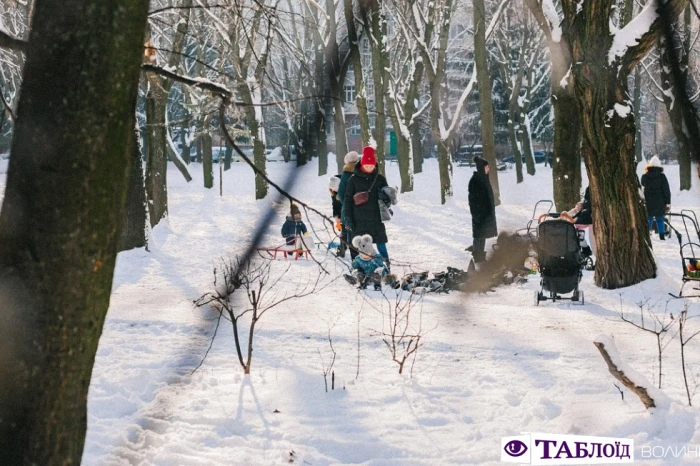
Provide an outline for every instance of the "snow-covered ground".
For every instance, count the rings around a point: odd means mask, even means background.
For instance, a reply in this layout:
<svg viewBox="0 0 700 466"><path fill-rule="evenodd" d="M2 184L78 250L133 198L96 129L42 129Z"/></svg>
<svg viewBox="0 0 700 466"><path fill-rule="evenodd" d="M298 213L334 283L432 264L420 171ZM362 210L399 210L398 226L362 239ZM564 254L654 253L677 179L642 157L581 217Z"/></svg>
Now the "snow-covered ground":
<svg viewBox="0 0 700 466"><path fill-rule="evenodd" d="M498 287L493 294L468 296L460 292L426 295L411 317L421 317L423 345L401 375L379 333L385 331L388 301L375 291L359 292L340 278L344 265L319 249L315 254L328 272L319 291L271 309L258 323L250 376L244 376L235 352L231 326L223 320L205 362L193 373L208 351L216 326L215 313L193 306L193 301L213 289L213 269L222 259L242 251L271 200L254 201L252 171L240 162L224 174L223 195L202 189L201 172L188 185L174 168L169 173L169 219L153 230L150 252L135 250L119 254L111 302L97 356L89 395L89 424L83 464L92 465L271 465L275 464L454 465L499 463L501 437L533 432L632 438L635 442L635 460L641 461L641 446L700 446L699 415L696 407L688 407L682 378L678 338L669 339L664 352L662 390L674 401L668 410L646 411L636 395L623 388L624 400L593 341L599 334L612 336L626 364L658 384L656 338L621 321L620 310L638 315L638 302L644 301L663 317L665 309L676 317L686 303L694 316L700 314L700 301L669 300L668 292L677 293L681 283L677 241L652 241L660 265L659 278L622 290L605 291L593 286L592 272L584 271L585 304L544 302L536 308L532 299L540 278L532 276L527 284ZM427 160L424 173L416 175L416 191L402 196L387 227L393 271L441 271L450 266L467 269L471 236L466 188L472 169L454 167L454 197L440 207L436 160ZM551 199L551 169L538 165L538 174L516 185L514 171L500 173L501 205L497 210L499 230L524 228L538 199ZM316 177L317 166L313 163L301 173L292 193L330 214L327 177ZM319 269L313 261L275 261L274 275L291 268L273 291L280 297L315 278ZM674 210L693 209L700 215L697 179L692 192L679 193L677 166L665 167L672 185ZM700 384L700 340L686 346L687 363ZM286 203L282 203L263 243L277 246ZM329 334L335 351L335 390L325 391L323 373L332 355ZM673 458L646 460L646 464L696 464L698 457ZM271 177L281 181L290 165L269 162ZM396 164L387 166L389 183L400 184ZM308 218L325 242L329 239L317 217ZM689 322L698 331L700 322Z"/></svg>

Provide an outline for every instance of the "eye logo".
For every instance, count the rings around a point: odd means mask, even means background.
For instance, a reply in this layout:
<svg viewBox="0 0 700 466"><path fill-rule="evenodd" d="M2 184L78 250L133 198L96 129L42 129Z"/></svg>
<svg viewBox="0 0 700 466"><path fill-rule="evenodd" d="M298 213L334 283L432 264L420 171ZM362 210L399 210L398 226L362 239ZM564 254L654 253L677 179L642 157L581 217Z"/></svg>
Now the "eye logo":
<svg viewBox="0 0 700 466"><path fill-rule="evenodd" d="M514 457L518 457L524 454L528 449L526 444L519 440L512 440L505 445L504 449L506 453L510 456Z"/></svg>

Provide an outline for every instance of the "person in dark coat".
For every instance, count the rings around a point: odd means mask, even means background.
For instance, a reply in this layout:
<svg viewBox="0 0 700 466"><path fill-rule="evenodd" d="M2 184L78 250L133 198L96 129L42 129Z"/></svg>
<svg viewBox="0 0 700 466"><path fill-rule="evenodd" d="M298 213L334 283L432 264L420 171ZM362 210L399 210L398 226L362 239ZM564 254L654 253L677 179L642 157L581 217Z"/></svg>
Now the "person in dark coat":
<svg viewBox="0 0 700 466"><path fill-rule="evenodd" d="M379 192L388 184L385 177L378 172L376 161L375 149L367 145L363 150L362 158L355 166L353 174L346 183L343 205L343 209L345 216L345 228L350 231L352 237L369 234L372 239L388 267L389 259L386 244L388 240L384 224L381 218L379 203ZM367 202L361 205L356 205L354 198L356 194L369 191L369 198Z"/></svg>
<svg viewBox="0 0 700 466"><path fill-rule="evenodd" d="M344 165L338 190L338 194L337 197L341 204L341 214L342 233L341 236L343 240L338 252L339 257L345 257L345 251L352 242L352 233L347 230L345 226L346 223L344 210L342 206L344 203L347 182L354 173L354 169L360 158L359 154L355 151L349 151L344 158ZM354 259L358 253L354 248L350 248L351 259Z"/></svg>
<svg viewBox="0 0 700 466"><path fill-rule="evenodd" d="M302 220L302 216L298 206L295 204L291 204L290 213L286 218L281 230L281 234L285 239L287 246L294 246L296 243L296 238L301 235L307 234L307 228Z"/></svg>
<svg viewBox="0 0 700 466"><path fill-rule="evenodd" d="M671 196L669 184L661 166L661 162L657 156L652 156L650 162L641 178L641 183L643 190L647 210L650 232L652 229L655 220L658 233L661 240L665 240L665 228L664 217L666 212L670 210Z"/></svg>
<svg viewBox="0 0 700 466"><path fill-rule="evenodd" d="M592 206L590 198L590 187L587 187L584 194L584 199L577 205L575 209L577 212L574 216L575 220L575 224L586 225L592 225Z"/></svg>
<svg viewBox="0 0 700 466"><path fill-rule="evenodd" d="M485 248L486 238L497 237L497 228L493 190L489 181L488 175L490 168L488 162L479 156L475 156L473 160L477 168L469 182L468 189L468 196L469 206L472 218L472 233L473 239L472 254L474 263L477 264L484 262L486 257Z"/></svg>

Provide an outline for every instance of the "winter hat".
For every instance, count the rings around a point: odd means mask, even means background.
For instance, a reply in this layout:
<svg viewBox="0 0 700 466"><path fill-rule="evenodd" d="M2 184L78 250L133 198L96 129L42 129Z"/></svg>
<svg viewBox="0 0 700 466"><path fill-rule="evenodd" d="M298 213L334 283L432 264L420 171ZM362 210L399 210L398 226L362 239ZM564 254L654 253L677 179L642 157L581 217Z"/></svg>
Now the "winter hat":
<svg viewBox="0 0 700 466"><path fill-rule="evenodd" d="M473 161L475 163L478 172L483 173L485 172L485 167L489 165L489 163L484 159L478 156L474 156Z"/></svg>
<svg viewBox="0 0 700 466"><path fill-rule="evenodd" d="M355 164L359 161L360 157L358 153L355 151L350 151L345 155L344 159L344 163L347 164Z"/></svg>
<svg viewBox="0 0 700 466"><path fill-rule="evenodd" d="M331 176L329 179L329 189L337 192L339 188L340 184L340 180L341 179L336 176Z"/></svg>
<svg viewBox="0 0 700 466"><path fill-rule="evenodd" d="M291 204L290 213L293 218L297 216L301 217L301 213L297 204L293 203Z"/></svg>
<svg viewBox="0 0 700 466"><path fill-rule="evenodd" d="M378 254L373 245L373 240L370 234L359 236L354 237L352 241L352 245L361 253L372 256L376 256Z"/></svg>
<svg viewBox="0 0 700 466"><path fill-rule="evenodd" d="M372 146L367 146L363 148L363 152L361 160L361 165L377 165L376 156L376 151Z"/></svg>
<svg viewBox="0 0 700 466"><path fill-rule="evenodd" d="M659 158L656 155L652 157L649 162L649 166L654 167L661 167L661 163Z"/></svg>

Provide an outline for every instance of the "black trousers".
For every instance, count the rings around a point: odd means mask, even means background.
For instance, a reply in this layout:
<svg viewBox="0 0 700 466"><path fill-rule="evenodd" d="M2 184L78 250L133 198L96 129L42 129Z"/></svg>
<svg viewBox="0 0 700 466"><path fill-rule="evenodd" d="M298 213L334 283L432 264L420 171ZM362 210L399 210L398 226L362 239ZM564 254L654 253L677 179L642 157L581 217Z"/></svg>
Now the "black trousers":
<svg viewBox="0 0 700 466"><path fill-rule="evenodd" d="M475 263L484 262L486 258L485 248L486 240L485 238L473 238L473 245L472 256Z"/></svg>

